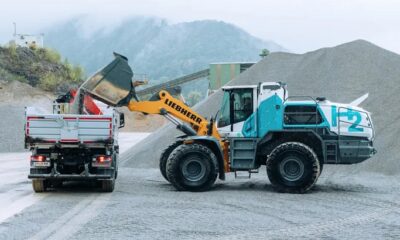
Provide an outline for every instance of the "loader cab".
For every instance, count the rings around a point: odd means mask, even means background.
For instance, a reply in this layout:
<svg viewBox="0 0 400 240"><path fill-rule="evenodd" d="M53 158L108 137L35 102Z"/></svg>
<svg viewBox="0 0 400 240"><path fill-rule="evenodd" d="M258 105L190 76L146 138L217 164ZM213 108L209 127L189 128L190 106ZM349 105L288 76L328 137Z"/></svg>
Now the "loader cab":
<svg viewBox="0 0 400 240"><path fill-rule="evenodd" d="M259 107L260 103L272 96L277 96L282 99L286 99L287 94L286 85L279 82L265 82L258 85L227 86L222 88L224 93L218 120L217 121L217 128L221 135L225 137L243 137L251 135L253 137L257 137L257 118L256 113ZM253 134L245 134L250 131ZM253 129L248 129L250 127Z"/></svg>
<svg viewBox="0 0 400 240"><path fill-rule="evenodd" d="M219 117L217 121L217 125L219 132L223 135L225 135L237 137L241 137L241 134L244 122L256 111L257 107L257 85L249 85L247 86L233 86L225 87L222 89L224 93L221 107Z"/></svg>

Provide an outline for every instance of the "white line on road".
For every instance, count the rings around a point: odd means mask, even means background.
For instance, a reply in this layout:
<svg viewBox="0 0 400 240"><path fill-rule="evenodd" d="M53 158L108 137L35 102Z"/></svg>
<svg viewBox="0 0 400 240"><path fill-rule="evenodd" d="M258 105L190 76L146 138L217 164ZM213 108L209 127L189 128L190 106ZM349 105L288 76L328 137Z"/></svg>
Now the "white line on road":
<svg viewBox="0 0 400 240"><path fill-rule="evenodd" d="M0 175L0 189L7 187L9 185L14 187L6 192L0 193L0 223L17 214L26 208L34 204L49 195L47 194L34 194L29 184L24 183L23 180L27 179L29 168L29 160L30 152L24 152L20 153L0 153L0 163L2 167L2 171ZM120 133L119 135L120 153L122 153L139 142L151 133ZM95 201L90 205L97 206L104 201L100 198L98 203L97 198L89 198L88 202ZM86 202L86 198L84 202Z"/></svg>
<svg viewBox="0 0 400 240"><path fill-rule="evenodd" d="M12 216L20 212L24 209L32 205L46 196L46 194L29 194L29 195L22 197L21 197L16 200L11 200L11 204L2 204L0 207L0 223Z"/></svg>
<svg viewBox="0 0 400 240"><path fill-rule="evenodd" d="M29 238L33 240L48 239L68 239L72 235L79 231L87 222L99 214L101 209L106 206L111 194L104 193L102 194L93 194L81 201L65 214L61 216L55 221L48 225L31 238Z"/></svg>

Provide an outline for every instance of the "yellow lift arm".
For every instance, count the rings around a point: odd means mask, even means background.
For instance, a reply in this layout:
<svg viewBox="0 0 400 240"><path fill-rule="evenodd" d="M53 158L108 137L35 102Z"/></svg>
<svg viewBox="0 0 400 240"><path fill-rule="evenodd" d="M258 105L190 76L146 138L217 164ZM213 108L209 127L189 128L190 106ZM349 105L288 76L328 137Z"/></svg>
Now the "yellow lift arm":
<svg viewBox="0 0 400 240"><path fill-rule="evenodd" d="M131 100L128 105L129 111L135 111L144 113L149 114L162 114L160 115L170 114L180 120L191 125L191 127L195 130L197 135L207 135L215 137L218 140L222 140L215 125L208 121L202 116L196 112L180 100L173 97L167 91L163 90L159 92L159 100L153 101L137 101Z"/></svg>

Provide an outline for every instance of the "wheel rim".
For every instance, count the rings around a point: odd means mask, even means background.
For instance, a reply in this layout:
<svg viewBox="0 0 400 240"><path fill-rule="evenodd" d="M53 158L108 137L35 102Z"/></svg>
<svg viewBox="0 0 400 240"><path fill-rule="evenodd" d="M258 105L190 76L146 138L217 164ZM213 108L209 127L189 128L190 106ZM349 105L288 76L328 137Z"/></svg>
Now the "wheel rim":
<svg viewBox="0 0 400 240"><path fill-rule="evenodd" d="M188 156L185 160L182 165L182 173L184 178L188 180L193 182L198 181L204 177L205 176L206 168L202 162L199 156L195 155L197 156Z"/></svg>
<svg viewBox="0 0 400 240"><path fill-rule="evenodd" d="M296 181L300 179L303 176L304 172L304 166L303 162L299 159L293 156L291 156L286 158L280 163L279 168L280 174L285 180L290 181Z"/></svg>

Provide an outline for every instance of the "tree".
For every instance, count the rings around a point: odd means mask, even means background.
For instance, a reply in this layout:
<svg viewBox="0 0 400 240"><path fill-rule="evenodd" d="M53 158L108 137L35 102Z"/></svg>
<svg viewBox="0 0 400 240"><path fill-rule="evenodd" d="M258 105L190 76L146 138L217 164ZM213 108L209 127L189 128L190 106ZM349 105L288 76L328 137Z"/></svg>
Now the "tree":
<svg viewBox="0 0 400 240"><path fill-rule="evenodd" d="M258 55L263 58L269 55L270 51L267 49L262 49L261 53Z"/></svg>

